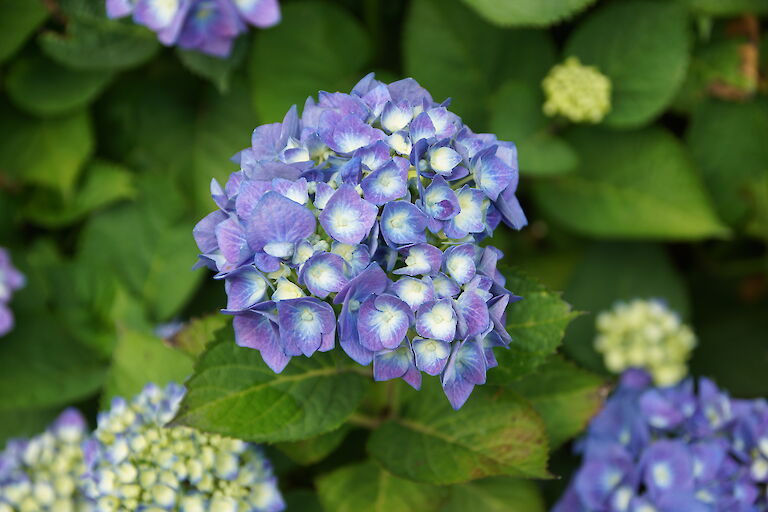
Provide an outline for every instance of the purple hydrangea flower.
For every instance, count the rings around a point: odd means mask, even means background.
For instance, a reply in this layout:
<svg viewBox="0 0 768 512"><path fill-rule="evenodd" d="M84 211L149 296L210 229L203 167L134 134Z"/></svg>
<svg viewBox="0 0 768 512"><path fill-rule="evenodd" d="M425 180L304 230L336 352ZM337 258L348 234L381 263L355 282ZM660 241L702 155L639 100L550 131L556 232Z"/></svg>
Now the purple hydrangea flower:
<svg viewBox="0 0 768 512"><path fill-rule="evenodd" d="M210 188L218 210L202 219L193 231L201 253L199 265L211 268L224 283L229 298L225 312L233 315L237 344L259 350L266 364L276 372L282 371L292 358L332 349L337 341L350 358L362 365L372 364L375 380L402 378L416 388L421 385L421 372L440 377L450 404L459 409L475 385L484 383L486 370L497 365L492 348L506 346L512 341L505 329L505 310L517 298L504 288L504 278L496 267L502 251L477 245L502 221L518 229L526 224L515 195L518 180L515 147L488 134L475 134L411 78L384 85L369 74L348 93L322 93L306 101L302 114L293 106L281 122L260 126L253 131L251 145L233 157L240 167L223 187L214 182Z"/></svg>
<svg viewBox="0 0 768 512"><path fill-rule="evenodd" d="M553 512L634 512L638 511L679 512L755 511L768 509L765 486L768 481L768 403L764 400L734 400L704 377L697 382L690 378L670 387L652 387L650 374L633 368L623 374L619 385L602 410L592 421L585 436L576 445L585 460Z"/></svg>
<svg viewBox="0 0 768 512"><path fill-rule="evenodd" d="M0 247L0 336L3 336L12 330L14 323L14 317L9 305L13 292L24 286L25 282L25 277L12 264L9 252L4 248Z"/></svg>
<svg viewBox="0 0 768 512"><path fill-rule="evenodd" d="M177 45L185 49L195 50L218 57L227 57L231 51L235 39L247 30L248 25L264 28L277 24L280 20L280 12L278 0L106 0L107 15L111 18L119 18L132 15L135 23L143 25L156 32L160 41L167 46Z"/></svg>

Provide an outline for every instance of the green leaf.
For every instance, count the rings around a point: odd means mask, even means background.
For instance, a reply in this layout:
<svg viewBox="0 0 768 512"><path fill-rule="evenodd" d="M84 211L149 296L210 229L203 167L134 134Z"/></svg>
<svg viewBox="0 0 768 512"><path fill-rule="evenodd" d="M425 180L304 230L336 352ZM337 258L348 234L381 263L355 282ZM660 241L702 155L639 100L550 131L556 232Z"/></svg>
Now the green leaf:
<svg viewBox="0 0 768 512"><path fill-rule="evenodd" d="M291 489L284 493L284 499L286 503L286 510L306 512L324 512L316 494L308 489Z"/></svg>
<svg viewBox="0 0 768 512"><path fill-rule="evenodd" d="M35 115L50 116L69 112L85 106L95 99L107 85L112 77L112 73L101 71L79 71L65 67L42 56L37 55L32 57L17 60L9 69L6 79L6 87L9 98L19 107Z"/></svg>
<svg viewBox="0 0 768 512"><path fill-rule="evenodd" d="M400 477L416 481L437 484L449 484L460 483L488 476L502 475L532 477L546 477L547 441L542 420L528 404L511 391L495 389L487 385L476 387L466 404L458 411L453 411L444 395L437 379L426 379L422 390L410 392L398 417L388 420L371 433L368 443L368 451L385 469Z"/></svg>
<svg viewBox="0 0 768 512"><path fill-rule="evenodd" d="M579 161L575 151L566 141L552 133L549 127L550 123L543 113L542 106L544 100L540 85L512 80L505 83L495 95L491 111L491 131L501 139L514 141L517 147L520 171L524 174L537 175L548 175L564 173L573 170Z"/></svg>
<svg viewBox="0 0 768 512"><path fill-rule="evenodd" d="M551 449L555 449L563 443L579 434L598 411L603 401L602 378L579 368L559 357L554 356L538 368L535 373L507 386L527 399L543 419L546 426Z"/></svg>
<svg viewBox="0 0 768 512"><path fill-rule="evenodd" d="M314 464L322 460L332 453L344 440L350 429L348 425L343 425L342 427L324 434L300 441L277 443L276 447L296 463L303 465L309 465Z"/></svg>
<svg viewBox="0 0 768 512"><path fill-rule="evenodd" d="M626 128L644 125L659 115L672 100L685 76L689 58L688 21L684 7L677 2L641 0L629 0L622 2L605 4L592 13L587 19L578 25L565 46L565 56L578 56L585 65L594 65L612 81L612 109L603 122L614 127Z"/></svg>
<svg viewBox="0 0 768 512"><path fill-rule="evenodd" d="M121 200L135 197L134 177L131 171L119 165L99 160L90 162L85 172L85 179L79 190L73 196L66 198L57 197L46 190L39 191L26 206L24 210L25 218L40 225L50 228L56 228L73 224L85 217L90 213Z"/></svg>
<svg viewBox="0 0 768 512"><path fill-rule="evenodd" d="M747 13L760 14L768 12L768 4L763 0L686 0L689 7L693 12L697 14L719 16L730 16Z"/></svg>
<svg viewBox="0 0 768 512"><path fill-rule="evenodd" d="M502 30L485 22L457 0L414 0L404 27L404 68L407 76L412 76L428 89L437 101L452 97L451 110L457 113L477 132L486 129L488 121L489 100L501 84L511 79L538 84L555 61L554 46L547 32L531 30ZM524 53L518 50L525 47Z"/></svg>
<svg viewBox="0 0 768 512"><path fill-rule="evenodd" d="M441 488L427 484L417 483L399 478L389 473L372 462L368 462L346 466L320 477L316 483L320 500L326 510L337 512L428 512L437 510L444 492Z"/></svg>
<svg viewBox="0 0 768 512"><path fill-rule="evenodd" d="M246 37L239 37L235 42L229 57L223 58L209 55L193 50L185 50L177 47L176 52L181 62L193 73L212 82L220 92L225 93L229 90L231 75L234 70L240 66L247 52L247 48L249 39Z"/></svg>
<svg viewBox="0 0 768 512"><path fill-rule="evenodd" d="M748 197L750 204L750 217L745 227L745 232L753 236L768 240L768 169L762 175L751 182L747 188Z"/></svg>
<svg viewBox="0 0 768 512"><path fill-rule="evenodd" d="M635 132L612 132L596 128L575 128L568 133L567 140L579 151L580 165L575 172L535 183L533 189L537 204L552 219L575 231L591 236L631 238L696 239L727 236L728 230L716 216L695 169L680 142L666 131L659 128L651 128Z"/></svg>
<svg viewBox="0 0 768 512"><path fill-rule="evenodd" d="M221 340L210 346L197 362L194 375L187 385L188 390L175 422L208 431L256 442L296 441L309 438L338 428L355 409L363 397L369 378L358 373L359 366L349 366L351 362L345 360L343 364L336 361L331 353L316 353L311 358L295 357L281 374L276 374L263 362L258 351L236 346L229 331Z"/></svg>
<svg viewBox="0 0 768 512"><path fill-rule="evenodd" d="M225 327L231 327L231 317L217 312L197 318L194 318L189 322L176 334L168 342L174 347L194 357L198 356L204 351L206 346L214 340L218 332Z"/></svg>
<svg viewBox="0 0 768 512"><path fill-rule="evenodd" d="M470 510L474 512L545 512L546 507L537 487L533 482L509 477L493 477L451 487L449 500L439 511L444 512L465 512Z"/></svg>
<svg viewBox="0 0 768 512"><path fill-rule="evenodd" d="M42 433L56 417L60 410L58 407L50 409L24 409L0 411L0 449L4 449L7 440L20 437L30 437Z"/></svg>
<svg viewBox="0 0 768 512"><path fill-rule="evenodd" d="M691 152L712 195L719 212L726 221L735 225L742 224L746 219L748 208L745 192L750 182L758 178L768 171L768 101L760 100L747 103L729 103L713 100L702 103L694 112L687 134L687 138Z"/></svg>
<svg viewBox="0 0 768 512"><path fill-rule="evenodd" d="M189 356L168 346L159 338L149 333L131 329L118 325L118 340L112 358L112 362L102 396L102 405L108 405L113 397L120 396L127 398L138 394L150 382L162 387L170 382L182 383L192 374L193 362Z"/></svg>
<svg viewBox="0 0 768 512"><path fill-rule="evenodd" d="M235 80L229 92L225 95L212 93L207 95L195 121L194 142L192 151L194 178L194 196L198 212L202 216L217 208L211 198L209 185L212 178L216 178L223 186L231 173L238 170L238 166L228 160L240 150L250 146L250 134L258 124L255 114L251 105L246 84L240 80Z"/></svg>
<svg viewBox="0 0 768 512"><path fill-rule="evenodd" d="M564 346L569 355L586 367L596 371L604 372L602 357L595 350L593 344L595 336L595 318L601 311L609 309L618 301L640 298L658 298L666 301L670 308L686 319L689 309L689 302L685 283L662 248L656 245L633 243L596 243L589 248L576 268L564 295L575 307L588 313L572 323L566 335Z"/></svg>
<svg viewBox="0 0 768 512"><path fill-rule="evenodd" d="M84 164L92 152L94 144L90 120L86 112L79 112L65 117L41 120L26 116L7 106L0 105L0 172L25 183L41 185L56 189L65 196L70 193Z"/></svg>
<svg viewBox="0 0 768 512"><path fill-rule="evenodd" d="M160 49L154 33L144 27L128 22L123 22L88 16L72 18L67 26L67 34L62 34L49 31L42 34L38 40L40 47L46 55L64 65L75 69L88 70L116 71L138 66L151 58Z"/></svg>
<svg viewBox="0 0 768 512"><path fill-rule="evenodd" d="M496 349L494 353L500 365L488 372L489 381L493 383L506 383L534 371L549 356L555 352L561 341L567 326L578 314L556 293L549 290L538 281L515 269L502 268L502 272L507 279L505 287L517 295L522 296L523 300L510 304L507 310L507 329L513 340L508 349Z"/></svg>
<svg viewBox="0 0 768 512"><path fill-rule="evenodd" d="M173 196L176 192L166 177L144 176L139 186L140 203L123 205L91 217L80 238L79 254L82 262L86 262L94 270L116 275L131 293L141 301L151 319L160 322L169 320L184 306L196 289L204 274L200 272L193 272L187 262L193 262L198 251L191 234L195 221L186 217L180 217Z"/></svg>
<svg viewBox="0 0 768 512"><path fill-rule="evenodd" d="M370 55L369 40L357 21L345 10L334 4L323 2L305 2L287 3L283 8L283 20L278 26L257 34L249 62L254 102L260 118L267 122L281 121L291 104L303 104L307 96L316 96L318 91L348 91L362 76Z"/></svg>
<svg viewBox="0 0 768 512"><path fill-rule="evenodd" d="M550 0L546 1L536 0L463 0L466 4L472 7L489 22L503 26L544 26L554 24L574 15L596 1L594 0Z"/></svg>
<svg viewBox="0 0 768 512"><path fill-rule="evenodd" d="M17 51L32 33L46 18L48 14L42 0L0 0L0 62L2 62Z"/></svg>

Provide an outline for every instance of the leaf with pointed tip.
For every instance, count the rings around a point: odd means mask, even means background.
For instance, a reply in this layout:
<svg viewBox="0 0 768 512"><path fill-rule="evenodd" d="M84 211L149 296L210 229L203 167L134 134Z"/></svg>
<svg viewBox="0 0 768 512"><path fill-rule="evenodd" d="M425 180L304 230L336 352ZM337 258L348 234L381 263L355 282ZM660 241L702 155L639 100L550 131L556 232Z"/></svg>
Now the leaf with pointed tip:
<svg viewBox="0 0 768 512"><path fill-rule="evenodd" d="M309 438L338 428L354 411L364 395L369 379L360 373L361 368L348 360L339 362L332 353L316 353L310 358L294 357L282 373L276 374L264 363L258 351L236 346L230 330L219 335L218 341L212 344L198 360L194 374L187 384L188 391L174 422L254 442L296 441Z"/></svg>
<svg viewBox="0 0 768 512"><path fill-rule="evenodd" d="M469 510L473 512L545 512L545 505L537 487L532 481L502 476L489 478L451 487L448 501L440 511L445 512L465 512Z"/></svg>
<svg viewBox="0 0 768 512"><path fill-rule="evenodd" d="M12 55L47 17L48 13L42 0L0 0L0 63Z"/></svg>
<svg viewBox="0 0 768 512"><path fill-rule="evenodd" d="M368 443L368 451L385 469L400 477L416 481L437 484L453 484L496 475L505 475L527 477L547 477L547 441L544 424L532 407L512 391L485 386L476 387L466 404L458 412L452 409L445 397L437 379L426 379L422 390L409 392L399 416L385 422L371 434Z"/></svg>
<svg viewBox="0 0 768 512"><path fill-rule="evenodd" d="M309 465L314 464L322 460L332 453L344 440L350 429L348 425L345 425L335 430L307 439L299 441L277 443L275 447L284 453L295 462L302 465Z"/></svg>

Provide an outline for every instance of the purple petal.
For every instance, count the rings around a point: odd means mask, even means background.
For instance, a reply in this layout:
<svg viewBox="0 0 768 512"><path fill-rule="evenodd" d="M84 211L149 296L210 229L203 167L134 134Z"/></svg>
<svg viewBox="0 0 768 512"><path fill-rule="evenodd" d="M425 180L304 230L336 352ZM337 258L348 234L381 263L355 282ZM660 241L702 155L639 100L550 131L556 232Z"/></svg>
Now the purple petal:
<svg viewBox="0 0 768 512"><path fill-rule="evenodd" d="M377 141L375 143L355 151L354 156L359 157L363 166L373 172L386 163L390 161L390 153L388 144L383 141Z"/></svg>
<svg viewBox="0 0 768 512"><path fill-rule="evenodd" d="M371 112L371 118L375 119L380 116L384 108L385 104L392 100L386 85L380 83L380 84L375 87L362 96L362 101L367 105Z"/></svg>
<svg viewBox="0 0 768 512"><path fill-rule="evenodd" d="M253 262L257 269L263 272L274 272L280 269L281 264L280 259L270 255L263 252L257 252L254 254L254 258Z"/></svg>
<svg viewBox="0 0 768 512"><path fill-rule="evenodd" d="M326 183L324 182L316 182L316 189L314 201L314 205L317 209L321 210L325 208L329 200L333 195L335 193L335 189Z"/></svg>
<svg viewBox="0 0 768 512"><path fill-rule="evenodd" d="M459 117L446 109L445 107L436 107L426 111L432 122L436 132L436 136L441 139L451 138L457 133L459 125L461 127L461 121Z"/></svg>
<svg viewBox="0 0 768 512"><path fill-rule="evenodd" d="M342 183L348 183L352 185L358 185L362 178L362 168L361 159L358 157L353 157L347 161L337 170Z"/></svg>
<svg viewBox="0 0 768 512"><path fill-rule="evenodd" d="M382 166L362 180L361 186L363 190L365 199L375 204L380 205L404 197L408 191L408 175L409 163L405 158L395 157L388 163Z"/></svg>
<svg viewBox="0 0 768 512"><path fill-rule="evenodd" d="M285 354L281 346L278 326L262 314L254 312L246 312L234 317L233 324L236 343L240 346L259 350L264 361L274 372L281 373L292 357Z"/></svg>
<svg viewBox="0 0 768 512"><path fill-rule="evenodd" d="M423 139L430 139L434 137L436 133L435 128L429 116L426 112L421 112L411 123L409 129L410 140L415 143Z"/></svg>
<svg viewBox="0 0 768 512"><path fill-rule="evenodd" d="M656 495L668 492L679 492L693 489L693 461L689 450L681 441L659 440L650 445L646 450L641 461L644 474L643 480L652 495Z"/></svg>
<svg viewBox="0 0 768 512"><path fill-rule="evenodd" d="M380 121L382 127L386 132L393 133L405 129L413 118L413 108L408 104L404 102L396 103L388 102L383 108Z"/></svg>
<svg viewBox="0 0 768 512"><path fill-rule="evenodd" d="M408 304L412 311L416 311L423 304L434 300L434 291L431 280L428 276L420 280L410 277L403 277L396 282L392 288L396 295L407 304Z"/></svg>
<svg viewBox="0 0 768 512"><path fill-rule="evenodd" d="M457 320L455 312L450 299L439 299L441 300L426 303L419 308L416 315L416 330L419 335L425 338L434 339L450 342L454 339L457 326Z"/></svg>
<svg viewBox="0 0 768 512"><path fill-rule="evenodd" d="M359 304L354 304L358 301L345 302L339 315L338 325L339 327L339 341L342 348L349 357L359 364L364 365L370 364L374 356L374 352L364 347L360 342L357 326L358 316L358 310L352 307L359 308Z"/></svg>
<svg viewBox="0 0 768 512"><path fill-rule="evenodd" d="M119 18L129 15L133 12L134 7L133 0L106 0L106 6L107 16L112 19Z"/></svg>
<svg viewBox="0 0 768 512"><path fill-rule="evenodd" d="M458 325L457 334L459 338L463 339L476 336L486 331L491 323L489 315L489 311L485 300L475 291L469 290L461 294L456 302L456 307L458 319Z"/></svg>
<svg viewBox="0 0 768 512"><path fill-rule="evenodd" d="M227 296L227 309L233 311L238 311L248 309L264 300L266 295L267 281L261 273L252 266L246 266L227 275L225 279L225 288Z"/></svg>
<svg viewBox="0 0 768 512"><path fill-rule="evenodd" d="M235 202L235 210L241 219L248 219L252 214L258 202L268 191L272 190L272 184L268 181L245 180L240 184Z"/></svg>
<svg viewBox="0 0 768 512"><path fill-rule="evenodd" d="M460 239L466 236L470 233L479 233L483 231L485 227L484 225L485 211L484 203L485 195L482 190L472 189L466 185L457 193L460 209L459 213L449 220L445 227L445 233L451 238Z"/></svg>
<svg viewBox="0 0 768 512"><path fill-rule="evenodd" d="M440 269L442 258L442 252L436 247L426 243L406 247L400 250L405 256L404 260L405 266L395 270L393 274L414 276L417 275L431 275L437 273Z"/></svg>
<svg viewBox="0 0 768 512"><path fill-rule="evenodd" d="M446 146L440 146L431 148L428 154L430 169L441 175L450 175L456 167L462 160L461 155L451 148Z"/></svg>
<svg viewBox="0 0 768 512"><path fill-rule="evenodd" d="M398 103L403 101L411 105L420 105L425 102L429 104L433 104L433 99L427 90L420 86L417 81L412 78L406 78L392 83L387 86L393 101Z"/></svg>
<svg viewBox="0 0 768 512"><path fill-rule="evenodd" d="M331 349L335 335L336 318L331 306L314 298L300 298L296 299L281 300L277 303L281 342L287 354L311 356L316 350L328 350L329 340Z"/></svg>
<svg viewBox="0 0 768 512"><path fill-rule="evenodd" d="M416 367L420 370L430 375L435 376L440 374L445 367L451 352L451 348L450 343L444 341L419 338L415 338L412 343Z"/></svg>
<svg viewBox="0 0 768 512"><path fill-rule="evenodd" d="M323 141L334 151L341 154L350 154L356 150L367 146L384 137L383 132L370 126L354 116L346 116L340 123L336 124L329 135Z"/></svg>
<svg viewBox="0 0 768 512"><path fill-rule="evenodd" d="M234 0L235 4L243 17L249 23L257 27L264 28L273 26L280 22L281 16L278 0Z"/></svg>
<svg viewBox="0 0 768 512"><path fill-rule="evenodd" d="M413 314L407 304L395 296L389 295L370 296L361 304L359 312L358 327L359 338L362 345L370 350L375 351L386 349L393 349L401 344L413 320Z"/></svg>
<svg viewBox="0 0 768 512"><path fill-rule="evenodd" d="M6 334L12 330L14 326L14 319L12 311L9 309L5 303L0 302L0 337Z"/></svg>
<svg viewBox="0 0 768 512"><path fill-rule="evenodd" d="M381 230L383 236L387 244L394 247L404 245L418 243L427 241L425 232L427 224L427 216L413 204L405 201L395 201L386 204L383 209L380 222Z"/></svg>
<svg viewBox="0 0 768 512"><path fill-rule="evenodd" d="M134 9L134 21L138 24L143 25L154 31L158 31L170 25L179 11L179 7L182 2L178 2L161 0L137 0Z"/></svg>
<svg viewBox="0 0 768 512"><path fill-rule="evenodd" d="M352 185L344 184L333 195L320 215L319 220L325 231L337 241L348 244L356 244L361 242L368 234L376 219L378 208L374 205L362 199Z"/></svg>
<svg viewBox="0 0 768 512"><path fill-rule="evenodd" d="M476 272L475 261L475 246L472 244L464 244L451 247L443 253L443 270L459 284L468 283L474 277Z"/></svg>
<svg viewBox="0 0 768 512"><path fill-rule="evenodd" d="M485 193L491 200L495 201L501 192L506 189L513 179L514 170L505 164L502 160L495 156L496 147L492 147L487 150L481 152L472 159L470 166L474 176L475 182Z"/></svg>
<svg viewBox="0 0 768 512"><path fill-rule="evenodd" d="M430 217L440 220L448 220L456 216L460 212L459 199L444 178L436 175L431 184L427 187L423 196L423 204L424 210Z"/></svg>
<svg viewBox="0 0 768 512"><path fill-rule="evenodd" d="M413 364L413 355L407 345L407 343L404 343L397 348L389 350L383 350L376 353L373 359L373 372L374 380L379 381L386 381L404 376L408 370Z"/></svg>
<svg viewBox="0 0 768 512"><path fill-rule="evenodd" d="M251 257L251 251L247 243L245 230L236 217L231 217L217 224L215 229L216 239L220 250L223 256L231 263L238 265L250 259Z"/></svg>
<svg viewBox="0 0 768 512"><path fill-rule="evenodd" d="M486 364L482 349L479 343L472 341L465 341L455 345L453 352L442 376L442 383L444 391L453 408L457 411L466 401L475 385L485 383Z"/></svg>
<svg viewBox="0 0 768 512"><path fill-rule="evenodd" d="M442 273L439 273L433 277L433 284L437 298L455 297L461 292L461 288L454 280Z"/></svg>
<svg viewBox="0 0 768 512"><path fill-rule="evenodd" d="M510 300L510 296L505 294L501 296L495 297L488 302L489 316L493 324L494 329L505 345L511 343L511 338L506 329L506 309Z"/></svg>
<svg viewBox="0 0 768 512"><path fill-rule="evenodd" d="M269 243L276 242L296 243L314 233L316 224L314 215L306 208L274 191L269 191L257 203L252 214L248 219L246 229L248 241L252 248L259 250Z"/></svg>
<svg viewBox="0 0 768 512"><path fill-rule="evenodd" d="M272 189L278 192L284 196L302 205L306 204L308 200L308 187L306 179L302 178L295 180L289 180L282 178L274 178L272 181Z"/></svg>
<svg viewBox="0 0 768 512"><path fill-rule="evenodd" d="M209 253L219 248L215 230L217 225L229 218L227 214L220 209L209 214L197 223L193 230L193 235L199 249L203 253Z"/></svg>
<svg viewBox="0 0 768 512"><path fill-rule="evenodd" d="M502 217L502 219L506 224L514 229L520 230L527 225L527 219L518 200L515 195L515 189L510 186L502 192L494 203L494 205L498 210Z"/></svg>
<svg viewBox="0 0 768 512"><path fill-rule="evenodd" d="M334 242L331 249L332 253L337 254L343 258L345 263L344 270L345 275L350 278L356 276L366 268L367 268L371 260L370 254L366 245L353 245Z"/></svg>
<svg viewBox="0 0 768 512"><path fill-rule="evenodd" d="M319 298L325 298L330 292L338 292L347 284L348 280L344 273L345 260L336 254L324 252L317 252L302 266L299 278L301 283L305 285L311 293Z"/></svg>
<svg viewBox="0 0 768 512"><path fill-rule="evenodd" d="M390 282L387 276L377 263L371 263L366 269L353 279L338 293L334 299L334 304L346 303L352 300L357 301L359 304L373 294L377 295L383 293L387 288ZM356 309L360 307L358 304Z"/></svg>

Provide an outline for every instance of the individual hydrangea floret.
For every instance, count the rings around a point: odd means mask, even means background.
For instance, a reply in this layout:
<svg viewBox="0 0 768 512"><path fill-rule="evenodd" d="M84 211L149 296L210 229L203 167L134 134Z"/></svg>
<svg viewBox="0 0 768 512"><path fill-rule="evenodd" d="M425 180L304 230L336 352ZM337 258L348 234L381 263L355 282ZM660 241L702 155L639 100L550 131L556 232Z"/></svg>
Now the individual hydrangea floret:
<svg viewBox="0 0 768 512"><path fill-rule="evenodd" d="M151 384L130 402L120 398L114 399L110 410L99 414L97 429L83 447L87 467L82 485L84 493L99 511L120 511L149 510L187 512L208 511L231 512L270 512L284 510L285 506L270 465L258 447L240 440L202 432L183 426L164 427L176 413L185 391L181 386L170 384L163 389Z"/></svg>
<svg viewBox="0 0 768 512"><path fill-rule="evenodd" d="M764 400L733 400L708 379L687 379L672 387L652 387L650 375L641 370L632 369L623 374L619 385L603 409L592 421L585 436L576 446L583 456L582 464L553 512L680 512L759 511L768 510L766 487L768 480L768 403Z"/></svg>
<svg viewBox="0 0 768 512"><path fill-rule="evenodd" d="M9 305L13 292L24 286L25 282L25 278L12 264L9 252L4 248L0 247L0 336L3 336L12 330L14 325L14 317Z"/></svg>
<svg viewBox="0 0 768 512"><path fill-rule="evenodd" d="M603 354L606 367L613 372L620 373L629 367L642 368L651 374L656 384L662 386L673 385L687 375L687 361L696 343L696 339L690 327L682 323L678 315L669 309L662 300L653 300L635 299L629 302L619 302L611 310L600 313L596 319L597 335L595 341L595 348Z"/></svg>
<svg viewBox="0 0 768 512"><path fill-rule="evenodd" d="M226 312L233 315L237 344L259 350L266 364L278 373L284 369L291 357L334 349L336 339L351 359L362 365L373 364L374 379L383 380L401 377L418 389L422 373L440 376L449 401L456 409L462 405L475 385L484 383L486 370L496 365L491 348L511 342L504 326L506 306L518 298L504 288L504 278L495 266L503 254L495 247L478 245L502 222L520 230L527 222L515 194L518 182L516 147L489 134L476 134L411 78L384 85L368 74L348 94L320 92L317 100L308 98L301 114L294 105L281 122L255 128L251 145L233 158L240 166L223 187L214 180L210 190L219 209L201 220L193 231L201 253L200 264L211 268L224 283L228 298Z"/></svg>
<svg viewBox="0 0 768 512"><path fill-rule="evenodd" d="M107 15L111 18L132 17L135 23L143 25L156 32L161 43L167 46L177 45L185 49L189 49L224 58L229 55L235 39L241 34L247 31L249 25L263 28L272 26L280 22L280 12L278 0L106 0Z"/></svg>
<svg viewBox="0 0 768 512"><path fill-rule="evenodd" d="M595 67L583 65L577 57L569 57L562 63L554 66L543 80L542 84L546 98L543 110L549 116L561 115L574 123L599 123L611 109L611 81Z"/></svg>
<svg viewBox="0 0 768 512"><path fill-rule="evenodd" d="M79 491L79 481L84 469L84 465L81 444L87 436L87 428L84 418L74 409L66 409L44 433L29 439L14 439L9 441L4 451L0 453L0 512L32 511L47 512L85 512L90 510L85 499Z"/></svg>

